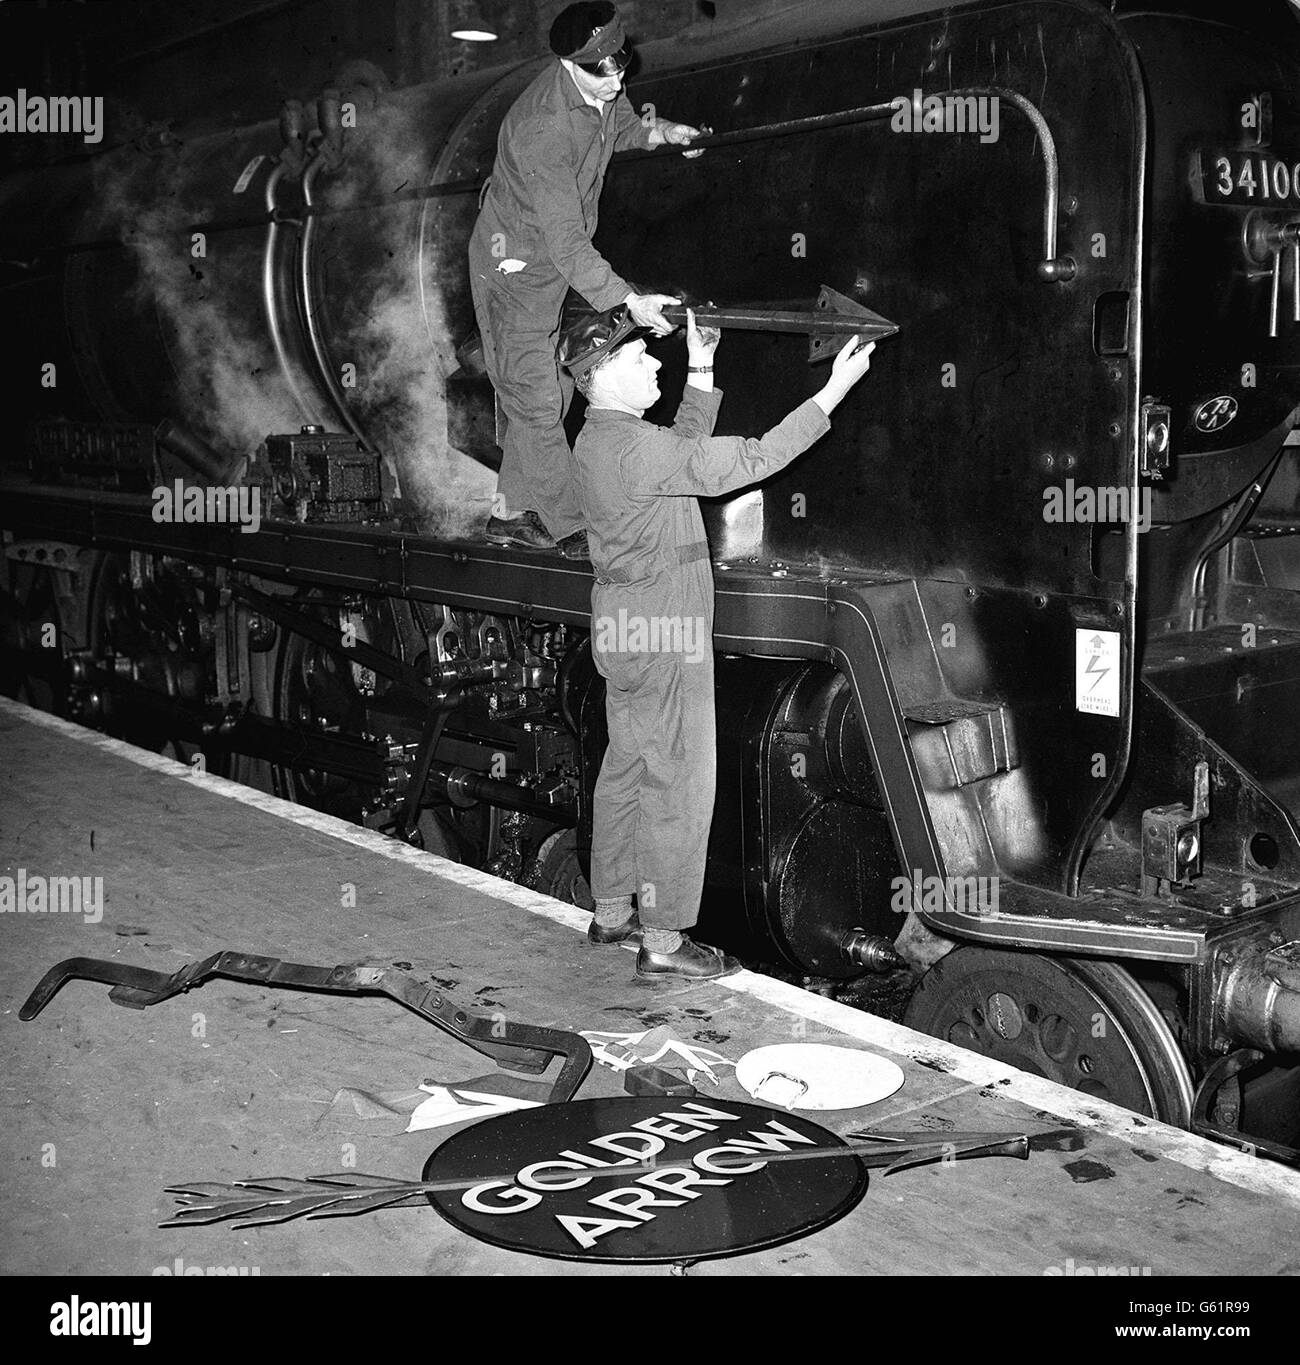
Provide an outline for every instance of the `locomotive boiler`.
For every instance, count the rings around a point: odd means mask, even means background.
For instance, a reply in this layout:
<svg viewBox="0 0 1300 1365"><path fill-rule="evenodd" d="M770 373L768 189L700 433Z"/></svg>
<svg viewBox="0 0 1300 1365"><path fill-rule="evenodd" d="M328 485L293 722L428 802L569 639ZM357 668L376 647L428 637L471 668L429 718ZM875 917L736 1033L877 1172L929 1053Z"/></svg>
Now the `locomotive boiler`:
<svg viewBox="0 0 1300 1365"><path fill-rule="evenodd" d="M918 3L808 5L734 30L644 45L632 103L713 130L700 157L669 149L615 158L595 242L637 285L742 307L812 313L828 290L900 323L822 443L765 485L705 508L717 585L719 784L708 875L773 961L811 977L845 980L872 968L892 942L920 977L905 1019L915 1027L1157 1117L1291 1161L1300 1145L1300 527L1294 429L1300 396L1300 26L1282 3L1250 22L1079 0L993 1L928 12ZM375 828L579 902L605 720L588 642L590 566L475 540L489 509L497 429L492 390L475 362L464 250L502 116L537 64L394 91L364 71L246 128L128 143L0 180L5 296L32 359L10 402L29 423L5 473L5 690ZM722 432L760 433L820 384L807 337L761 330L727 334L718 356ZM670 397L685 374L682 346L656 342Z"/></svg>

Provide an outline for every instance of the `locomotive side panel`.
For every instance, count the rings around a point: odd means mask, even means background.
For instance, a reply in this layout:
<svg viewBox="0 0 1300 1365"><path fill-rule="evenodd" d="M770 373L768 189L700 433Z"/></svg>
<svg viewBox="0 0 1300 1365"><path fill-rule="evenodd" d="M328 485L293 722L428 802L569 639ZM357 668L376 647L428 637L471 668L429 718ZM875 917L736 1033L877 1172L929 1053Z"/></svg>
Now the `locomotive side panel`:
<svg viewBox="0 0 1300 1365"><path fill-rule="evenodd" d="M1092 345L1093 305L1100 295L1136 287L1144 110L1130 51L1117 31L1091 8L1054 4L989 8L808 49L685 72L637 86L635 100L729 133L881 106L884 114L709 149L699 160L652 156L619 163L607 191L598 239L614 259L634 261L646 280L733 302L811 301L823 282L904 324L874 358L871 396L844 412L812 456L764 486L762 552L788 563L868 568L902 577L945 578L1036 590L1094 592L1088 536L1081 528L1044 521L1042 487L1071 475L1079 484L1124 486L1128 479L1131 377L1097 356ZM821 382L799 337L733 333L722 356L723 430L763 430ZM1076 261L1077 276L1065 284L1042 281L1046 170L1037 112L1060 160L1056 252ZM961 111L998 119L994 132L914 131L916 91L926 100L961 91L987 91ZM680 372L679 349L668 345L661 357Z"/></svg>

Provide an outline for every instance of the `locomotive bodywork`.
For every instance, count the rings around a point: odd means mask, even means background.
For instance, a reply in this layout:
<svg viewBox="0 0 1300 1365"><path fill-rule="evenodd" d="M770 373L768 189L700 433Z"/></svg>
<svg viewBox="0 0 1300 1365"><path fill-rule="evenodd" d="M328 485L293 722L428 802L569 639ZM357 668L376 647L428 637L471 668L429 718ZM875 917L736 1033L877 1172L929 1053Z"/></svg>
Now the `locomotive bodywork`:
<svg viewBox="0 0 1300 1365"><path fill-rule="evenodd" d="M856 5L825 4L716 41L649 45L632 100L717 132L702 158L667 152L617 157L602 203L597 245L641 284L736 304L807 308L824 284L902 324L822 443L772 481L705 509L716 568L720 779L710 883L740 892L750 928L789 969L851 978L888 938L924 973L907 1018L919 1027L1148 1113L1290 1157L1300 1138L1300 772L1300 563L1293 428L1300 388L1300 33L1249 32L1172 13L1123 15L1081 0L966 5L865 27ZM463 533L485 512L496 426L490 389L469 360L472 317L462 256L502 115L537 66L402 91L344 90L252 128L25 173L0 183L7 257L29 263L9 289L58 385L19 394L38 452L6 482L9 689L151 743L174 742L292 796L568 896L578 896L603 733L603 701L588 649L590 569L557 558L485 547ZM720 350L721 431L761 432L817 386L804 338L744 332ZM151 490L176 479L259 490L259 525L156 517ZM660 346L670 396L684 376L680 345Z"/></svg>

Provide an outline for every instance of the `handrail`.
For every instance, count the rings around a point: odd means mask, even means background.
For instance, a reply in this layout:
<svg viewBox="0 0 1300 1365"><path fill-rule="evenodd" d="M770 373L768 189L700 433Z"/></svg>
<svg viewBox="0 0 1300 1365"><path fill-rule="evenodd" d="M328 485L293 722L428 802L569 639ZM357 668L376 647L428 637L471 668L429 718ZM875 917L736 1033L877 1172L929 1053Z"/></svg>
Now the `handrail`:
<svg viewBox="0 0 1300 1365"><path fill-rule="evenodd" d="M1053 282L1069 280L1077 269L1072 257L1057 257L1057 221L1059 198L1059 163L1052 132L1040 109L1026 97L1006 87L976 86L933 92L925 98L989 97L1007 101L1030 121L1042 145L1045 165L1045 185L1043 215L1043 256L1037 268L1041 279ZM691 150L737 145L878 120L892 116L900 107L899 100L912 101L910 96L898 96L886 102L697 138L691 145ZM308 221L315 217L365 211L411 201L480 193L485 180L477 178L437 183L400 190L381 198L360 200L337 206L306 205L296 217ZM269 201L267 214L191 224L185 231L221 232L277 223L284 219ZM60 249L60 255L119 247L117 239L73 244ZM664 155L662 149L619 152L614 159L621 161Z"/></svg>

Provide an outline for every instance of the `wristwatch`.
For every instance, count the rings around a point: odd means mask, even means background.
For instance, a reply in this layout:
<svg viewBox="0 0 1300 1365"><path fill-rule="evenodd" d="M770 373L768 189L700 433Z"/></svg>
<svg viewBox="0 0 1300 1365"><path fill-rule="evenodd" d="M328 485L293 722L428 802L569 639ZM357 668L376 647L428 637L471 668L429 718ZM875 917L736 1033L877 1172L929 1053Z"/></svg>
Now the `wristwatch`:
<svg viewBox="0 0 1300 1365"><path fill-rule="evenodd" d="M713 373L713 366L688 366L688 373L693 374L709 374Z"/></svg>

